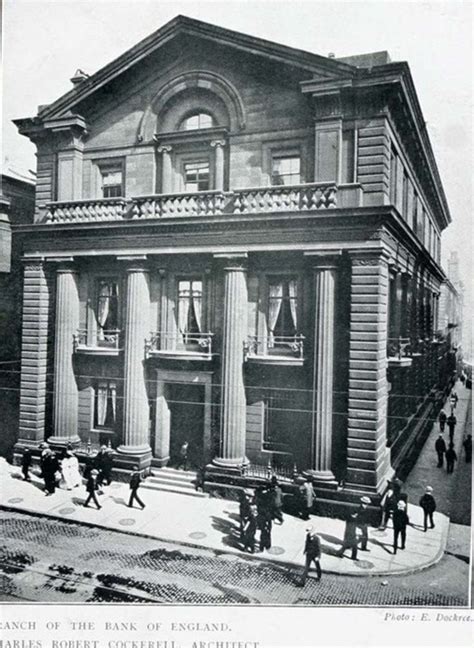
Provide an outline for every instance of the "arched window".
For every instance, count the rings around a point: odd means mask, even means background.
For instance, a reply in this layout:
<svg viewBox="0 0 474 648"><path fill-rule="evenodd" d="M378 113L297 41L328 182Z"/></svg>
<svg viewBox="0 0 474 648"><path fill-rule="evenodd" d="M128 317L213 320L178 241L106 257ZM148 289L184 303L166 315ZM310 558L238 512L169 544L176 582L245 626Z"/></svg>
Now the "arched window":
<svg viewBox="0 0 474 648"><path fill-rule="evenodd" d="M214 122L213 118L210 114L203 112L199 112L188 116L182 121L180 126L180 130L195 130L200 129L211 128L214 126Z"/></svg>

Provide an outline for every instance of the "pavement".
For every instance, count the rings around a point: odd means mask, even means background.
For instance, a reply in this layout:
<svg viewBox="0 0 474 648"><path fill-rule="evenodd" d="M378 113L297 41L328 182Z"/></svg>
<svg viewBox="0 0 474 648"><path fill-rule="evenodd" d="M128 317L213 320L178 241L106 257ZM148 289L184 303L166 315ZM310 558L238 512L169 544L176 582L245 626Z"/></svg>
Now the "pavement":
<svg viewBox="0 0 474 648"><path fill-rule="evenodd" d="M393 530L389 527L385 530L370 528L368 552L359 552L359 559L355 562L348 557L340 558L336 554L341 547L345 523L337 519L313 516L310 522L286 515L282 526L274 524L271 549L262 553L243 554L239 539L239 511L237 502L214 498L197 498L169 492L143 490L139 493L146 505L146 509L128 508L129 488L127 484L116 482L104 488L104 494L100 496L101 510L82 507L86 497L84 484L71 491L57 489L54 495L46 497L43 490L43 483L38 474L32 473L32 482L23 481L20 469L0 459L0 508L77 523L188 546L213 550L217 553L245 555L249 558L292 567L302 565L304 561L303 550L307 526L313 524L322 540L322 568L327 573L355 576L383 576L408 574L430 567L441 559L446 549L450 521L444 511L451 501L453 475L447 475L445 470L436 468L436 458L432 441L437 435L437 423L432 432L407 482L404 489L409 495L409 507L410 525L407 530L406 549L394 555L392 550ZM427 483L432 485L443 504L434 515L435 528L424 532L422 510L416 505ZM472 394L458 384L456 388L460 398L457 413L459 430L463 430ZM457 445L462 444L462 434L458 432Z"/></svg>

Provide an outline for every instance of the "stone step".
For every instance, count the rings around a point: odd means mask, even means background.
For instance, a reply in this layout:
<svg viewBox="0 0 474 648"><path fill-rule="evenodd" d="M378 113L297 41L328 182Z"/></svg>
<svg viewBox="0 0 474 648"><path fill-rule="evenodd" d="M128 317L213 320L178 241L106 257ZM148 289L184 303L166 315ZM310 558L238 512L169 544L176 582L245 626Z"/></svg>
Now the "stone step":
<svg viewBox="0 0 474 648"><path fill-rule="evenodd" d="M196 472L190 471L184 471L165 467L160 469L152 469L152 478L174 479L177 481L190 483L195 481L197 477Z"/></svg>
<svg viewBox="0 0 474 648"><path fill-rule="evenodd" d="M162 491L194 497L205 498L209 497L208 494L201 491L196 491L194 487L182 486L178 484L169 482L169 483L157 481L152 478L149 478L141 484L141 488L158 491Z"/></svg>

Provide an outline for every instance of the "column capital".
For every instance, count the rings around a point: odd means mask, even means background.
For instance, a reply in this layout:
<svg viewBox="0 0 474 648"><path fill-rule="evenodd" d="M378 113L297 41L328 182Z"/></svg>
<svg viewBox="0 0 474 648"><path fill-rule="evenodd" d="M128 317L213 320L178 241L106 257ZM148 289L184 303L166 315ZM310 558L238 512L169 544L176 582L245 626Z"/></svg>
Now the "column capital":
<svg viewBox="0 0 474 648"><path fill-rule="evenodd" d="M247 269L248 253L217 253L212 256L217 261L224 263L223 269L226 271L240 271L245 272Z"/></svg>
<svg viewBox="0 0 474 648"><path fill-rule="evenodd" d="M320 250L304 252L304 256L312 265L314 271L319 271L325 269L333 269L338 267L341 261L342 255L342 250L334 250L329 249L325 250Z"/></svg>
<svg viewBox="0 0 474 648"><path fill-rule="evenodd" d="M156 151L161 154L165 153L169 154L172 150L172 146L170 145L158 145Z"/></svg>
<svg viewBox="0 0 474 648"><path fill-rule="evenodd" d="M140 272L148 272L149 270L147 265L148 259L147 255L119 255L115 258L120 262L124 262L126 264L125 270L127 273Z"/></svg>
<svg viewBox="0 0 474 648"><path fill-rule="evenodd" d="M72 274L77 273L77 268L75 265L73 257L61 257L53 258L55 257L50 257L45 259L47 263L55 263L56 265L55 270L57 274L63 273L67 273Z"/></svg>
<svg viewBox="0 0 474 648"><path fill-rule="evenodd" d="M215 139L217 140L213 140L210 142L210 146L214 148L220 147L224 147L226 145L226 141L223 139Z"/></svg>

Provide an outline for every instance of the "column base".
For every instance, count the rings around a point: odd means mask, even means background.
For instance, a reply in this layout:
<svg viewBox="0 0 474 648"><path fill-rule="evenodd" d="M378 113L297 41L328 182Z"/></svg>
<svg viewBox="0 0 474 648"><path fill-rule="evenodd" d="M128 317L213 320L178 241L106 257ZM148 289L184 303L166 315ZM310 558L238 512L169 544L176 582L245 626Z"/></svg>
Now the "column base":
<svg viewBox="0 0 474 648"><path fill-rule="evenodd" d="M152 454L151 449L148 445L140 446L128 446L122 445L117 448L114 455L114 468L116 468L128 471L137 470L144 470L150 468L152 460Z"/></svg>
<svg viewBox="0 0 474 648"><path fill-rule="evenodd" d="M148 444L144 444L139 446L126 445L122 444L116 448L116 452L124 455L128 455L137 456L145 454L151 454L151 448Z"/></svg>
<svg viewBox="0 0 474 648"><path fill-rule="evenodd" d="M247 458L243 458L238 460L221 458L214 458L206 467L206 474L237 476L244 476L245 466L249 463Z"/></svg>
<svg viewBox="0 0 474 648"><path fill-rule="evenodd" d="M156 456L151 459L151 466L154 467L161 468L167 466L169 462L170 458L169 454L168 456L162 457L156 457Z"/></svg>
<svg viewBox="0 0 474 648"><path fill-rule="evenodd" d="M73 437L58 436L54 435L47 438L46 442L51 445L60 446L66 446L69 444L73 446L79 445L81 441L79 436L76 435Z"/></svg>
<svg viewBox="0 0 474 648"><path fill-rule="evenodd" d="M334 475L331 470L307 470L303 472L304 477L309 477L315 485L320 485L323 487L330 488L330 489L338 487L338 483Z"/></svg>

